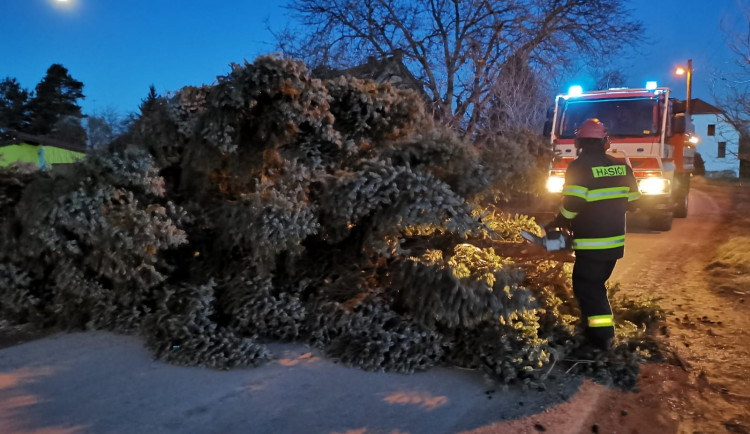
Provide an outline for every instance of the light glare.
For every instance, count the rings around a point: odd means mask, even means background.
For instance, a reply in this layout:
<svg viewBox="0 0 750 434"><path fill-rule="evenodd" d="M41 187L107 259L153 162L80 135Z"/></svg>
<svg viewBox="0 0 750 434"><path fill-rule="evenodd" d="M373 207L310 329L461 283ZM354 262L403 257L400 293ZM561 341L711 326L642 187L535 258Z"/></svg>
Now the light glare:
<svg viewBox="0 0 750 434"><path fill-rule="evenodd" d="M648 195L662 194L669 193L669 180L662 178L647 178L638 180L638 186L641 194Z"/></svg>
<svg viewBox="0 0 750 434"><path fill-rule="evenodd" d="M687 72L686 71L683 67L679 67L675 70L675 74L678 75L683 75Z"/></svg>
<svg viewBox="0 0 750 434"><path fill-rule="evenodd" d="M655 81L648 81L646 84L646 89L649 90L655 90L657 87L657 82Z"/></svg>
<svg viewBox="0 0 750 434"><path fill-rule="evenodd" d="M574 85L569 88L568 94L571 96L580 96L582 93L582 86L578 85Z"/></svg>
<svg viewBox="0 0 750 434"><path fill-rule="evenodd" d="M548 179L546 184L547 190L551 193L562 193L565 181L564 177L551 175Z"/></svg>

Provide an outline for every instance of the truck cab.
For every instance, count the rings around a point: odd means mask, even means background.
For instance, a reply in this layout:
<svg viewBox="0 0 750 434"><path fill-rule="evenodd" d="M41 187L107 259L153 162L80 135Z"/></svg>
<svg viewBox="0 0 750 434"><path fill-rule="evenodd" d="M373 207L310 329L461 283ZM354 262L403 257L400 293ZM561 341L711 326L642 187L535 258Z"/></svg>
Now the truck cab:
<svg viewBox="0 0 750 434"><path fill-rule="evenodd" d="M630 165L637 180L642 197L638 204L641 210L648 213L651 230L665 231L671 229L672 219L687 216L690 181L697 138L693 134L692 122L682 113L674 113L674 100L670 98L670 88L652 88L620 89L586 92L575 92L557 96L548 129L555 156L550 166L547 187L548 192L553 195L561 194L565 174L568 164L578 156L574 142L576 129L588 118L597 118L606 126L610 142L610 153L622 156Z"/></svg>

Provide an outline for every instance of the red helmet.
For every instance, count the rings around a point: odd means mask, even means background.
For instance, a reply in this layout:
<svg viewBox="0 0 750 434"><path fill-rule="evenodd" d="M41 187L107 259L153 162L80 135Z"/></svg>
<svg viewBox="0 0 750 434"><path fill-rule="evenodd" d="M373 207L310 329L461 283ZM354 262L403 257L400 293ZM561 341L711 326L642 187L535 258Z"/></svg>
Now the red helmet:
<svg viewBox="0 0 750 434"><path fill-rule="evenodd" d="M607 135L606 127L604 125L599 119L591 118L584 121L581 125L576 131L576 138L587 138L604 139Z"/></svg>

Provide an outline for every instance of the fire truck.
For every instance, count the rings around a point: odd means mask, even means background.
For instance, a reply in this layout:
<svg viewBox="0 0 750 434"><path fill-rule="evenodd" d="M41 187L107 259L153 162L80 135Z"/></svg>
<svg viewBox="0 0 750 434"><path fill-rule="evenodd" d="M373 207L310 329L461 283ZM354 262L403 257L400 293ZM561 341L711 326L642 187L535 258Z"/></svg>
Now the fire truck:
<svg viewBox="0 0 750 434"><path fill-rule="evenodd" d="M584 92L578 87L572 87L570 93L556 96L554 108L545 127L545 134L549 135L555 155L550 167L546 190L553 196L561 195L567 166L578 156L574 143L575 131L586 119L597 118L606 126L610 140L609 153L632 167L642 196L639 202L639 211L648 213L649 229L657 231L667 231L671 229L673 218L683 218L687 216L691 174L697 141L691 119L684 113L677 113L670 89L656 86L652 81L646 88L623 88Z"/></svg>

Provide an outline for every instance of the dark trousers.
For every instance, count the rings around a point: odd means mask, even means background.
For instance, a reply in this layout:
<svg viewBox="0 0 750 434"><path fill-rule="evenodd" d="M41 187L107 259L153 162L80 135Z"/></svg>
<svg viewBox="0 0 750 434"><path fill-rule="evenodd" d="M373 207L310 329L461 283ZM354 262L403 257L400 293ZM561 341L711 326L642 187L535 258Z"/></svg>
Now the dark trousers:
<svg viewBox="0 0 750 434"><path fill-rule="evenodd" d="M617 260L597 260L581 257L577 257L574 265L572 277L574 295L582 313L582 320L586 327L586 335L593 345L604 348L609 347L614 336L614 323L612 319L612 312L607 295L605 283L611 275Z"/></svg>

